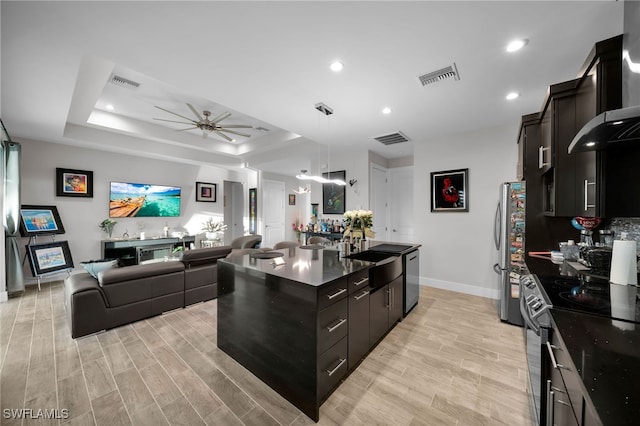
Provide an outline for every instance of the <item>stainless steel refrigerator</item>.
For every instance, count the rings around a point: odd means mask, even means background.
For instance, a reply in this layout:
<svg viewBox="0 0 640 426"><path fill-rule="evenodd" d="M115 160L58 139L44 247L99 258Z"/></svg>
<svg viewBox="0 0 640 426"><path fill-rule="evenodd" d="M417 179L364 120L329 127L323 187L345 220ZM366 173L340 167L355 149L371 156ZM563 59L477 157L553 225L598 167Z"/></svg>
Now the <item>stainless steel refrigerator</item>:
<svg viewBox="0 0 640 426"><path fill-rule="evenodd" d="M522 326L523 320L520 310L520 275L525 273L525 217L526 187L525 182L508 182L501 184L500 195L496 212L494 228L494 240L497 253L498 261L493 268L498 275L500 296L499 315L501 320L512 324Z"/></svg>

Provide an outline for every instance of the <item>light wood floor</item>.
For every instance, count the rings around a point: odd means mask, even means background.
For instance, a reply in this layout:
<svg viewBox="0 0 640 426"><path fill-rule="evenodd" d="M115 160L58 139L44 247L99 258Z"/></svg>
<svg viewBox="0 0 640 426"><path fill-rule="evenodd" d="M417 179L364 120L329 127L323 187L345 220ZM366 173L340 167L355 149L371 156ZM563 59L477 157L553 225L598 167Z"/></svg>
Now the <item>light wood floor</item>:
<svg viewBox="0 0 640 426"><path fill-rule="evenodd" d="M312 421L216 347L216 300L200 304L78 340L71 339L63 302L62 282L44 284L41 293L30 287L24 294L0 305L0 424L38 424L38 420L4 419L5 409L18 408L44 409L68 409L69 419L41 422L45 424L102 425L132 424L137 425L311 425ZM319 425L530 425L526 364L521 329L498 321L495 301L422 286L420 304L375 349L322 406Z"/></svg>

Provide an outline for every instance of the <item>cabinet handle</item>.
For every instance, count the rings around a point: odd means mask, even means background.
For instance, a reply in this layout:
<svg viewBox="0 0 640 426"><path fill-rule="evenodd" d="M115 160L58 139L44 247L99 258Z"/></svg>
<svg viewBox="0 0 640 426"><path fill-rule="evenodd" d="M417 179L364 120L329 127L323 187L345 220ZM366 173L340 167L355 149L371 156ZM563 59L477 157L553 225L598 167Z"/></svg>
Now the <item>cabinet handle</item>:
<svg viewBox="0 0 640 426"><path fill-rule="evenodd" d="M343 289L338 290L336 293L329 295L327 295L328 299L330 299L330 300L340 295L341 294L346 292L347 290L343 288Z"/></svg>
<svg viewBox="0 0 640 426"><path fill-rule="evenodd" d="M368 295L369 295L369 291L368 290L364 290L360 295L352 297L356 300L359 300Z"/></svg>
<svg viewBox="0 0 640 426"><path fill-rule="evenodd" d="M555 402L556 402L563 405L571 407L570 403L563 401L559 399L555 400Z"/></svg>
<svg viewBox="0 0 640 426"><path fill-rule="evenodd" d="M544 160L544 152L550 149L548 147L540 146L539 147L538 151L539 153L539 168L544 168L542 167L547 166L551 164L546 162Z"/></svg>
<svg viewBox="0 0 640 426"><path fill-rule="evenodd" d="M585 213L589 208L594 208L597 206L594 204L588 204L587 190L589 185L596 185L596 183L594 182L589 182L586 178L584 181L584 209Z"/></svg>
<svg viewBox="0 0 640 426"><path fill-rule="evenodd" d="M570 370L563 365L557 363L553 352L552 345L548 342L546 342L547 349L550 356L552 362L553 368L559 370L559 369L563 369Z"/></svg>
<svg viewBox="0 0 640 426"><path fill-rule="evenodd" d="M546 421L546 425L551 426L553 425L554 413L554 405L553 401L554 397L554 392L552 391L551 380L547 380L547 400Z"/></svg>
<svg viewBox="0 0 640 426"><path fill-rule="evenodd" d="M409 259L409 261L414 261L412 260L416 259L417 255Z"/></svg>
<svg viewBox="0 0 640 426"><path fill-rule="evenodd" d="M362 280L355 282L354 281L354 286L359 286L364 283L368 281L370 279L368 278L363 278Z"/></svg>
<svg viewBox="0 0 640 426"><path fill-rule="evenodd" d="M346 359L340 359L339 357L339 362L337 366L334 369L330 370L326 370L326 371L330 377L331 376L346 362Z"/></svg>
<svg viewBox="0 0 640 426"><path fill-rule="evenodd" d="M332 332L347 322L347 319L340 319L336 325L327 327L328 332Z"/></svg>

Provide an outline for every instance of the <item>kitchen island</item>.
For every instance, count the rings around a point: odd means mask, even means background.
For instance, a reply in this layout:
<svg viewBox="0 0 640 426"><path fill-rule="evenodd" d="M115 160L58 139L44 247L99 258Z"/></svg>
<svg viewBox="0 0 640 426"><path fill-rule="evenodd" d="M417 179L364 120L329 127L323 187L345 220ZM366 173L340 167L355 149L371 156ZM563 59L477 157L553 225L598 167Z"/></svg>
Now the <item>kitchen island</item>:
<svg viewBox="0 0 640 426"><path fill-rule="evenodd" d="M372 341L369 334L369 294L393 294L389 286L393 285L396 292L402 292L402 276L396 277L393 282L377 288L369 288L369 269L377 266L374 262L340 258L338 252L332 250L294 248L241 256L232 256L218 262L218 347L245 367L312 419L318 422L320 406L343 379L379 340ZM388 309L384 312L376 310L376 322L383 316L389 331L402 316L401 309L393 309L393 297L387 296ZM365 350L349 358L351 348L365 341ZM256 258L263 256L276 256L285 262L280 265L274 264L274 258Z"/></svg>

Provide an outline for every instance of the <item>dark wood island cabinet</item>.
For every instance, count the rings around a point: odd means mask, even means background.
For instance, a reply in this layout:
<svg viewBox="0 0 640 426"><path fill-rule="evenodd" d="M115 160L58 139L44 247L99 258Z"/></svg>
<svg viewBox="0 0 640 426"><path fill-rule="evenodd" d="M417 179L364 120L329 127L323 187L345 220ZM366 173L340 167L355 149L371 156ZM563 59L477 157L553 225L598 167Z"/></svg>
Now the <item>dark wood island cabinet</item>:
<svg viewBox="0 0 640 426"><path fill-rule="evenodd" d="M351 370L355 368L377 342L402 316L402 276L392 282L378 288L370 288L369 272L376 263L339 257L339 252L331 250L295 248L241 256L231 256L218 262L218 280L219 292L217 302L218 331L217 335L218 347L233 358L312 419L318 422L320 406ZM384 330L377 331L381 335L371 336L369 331L379 321L384 321ZM373 307L376 295L382 295L381 310ZM257 258L278 255L285 263L277 266L272 258Z"/></svg>

